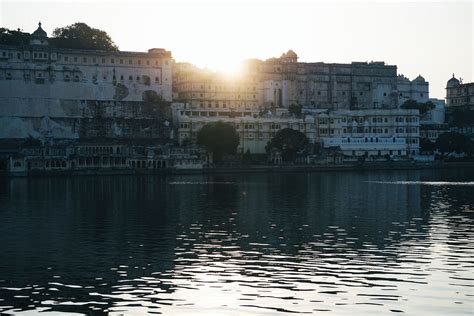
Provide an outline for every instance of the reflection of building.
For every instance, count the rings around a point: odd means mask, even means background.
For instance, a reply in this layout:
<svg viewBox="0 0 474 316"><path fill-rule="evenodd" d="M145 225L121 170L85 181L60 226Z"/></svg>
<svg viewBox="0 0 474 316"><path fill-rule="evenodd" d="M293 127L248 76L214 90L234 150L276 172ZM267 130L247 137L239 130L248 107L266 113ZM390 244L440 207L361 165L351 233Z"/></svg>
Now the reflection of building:
<svg viewBox="0 0 474 316"><path fill-rule="evenodd" d="M109 134L120 136L122 131L133 130L140 132L140 125L131 120L136 116L143 102L145 92L155 93L168 101L172 100L171 89L172 82L171 63L171 53L163 49L151 49L147 52L106 51L56 48L40 25L32 35L28 46L0 46L0 126L0 138L17 138L49 136L57 138L76 138L79 127L84 122L80 118L96 119L106 117L122 116L123 120L117 120L118 124L117 128L108 128ZM51 120L51 126L47 127L48 131L43 131L42 121L45 117ZM96 101L109 103L106 110L94 105ZM97 119L94 123L101 122Z"/></svg>

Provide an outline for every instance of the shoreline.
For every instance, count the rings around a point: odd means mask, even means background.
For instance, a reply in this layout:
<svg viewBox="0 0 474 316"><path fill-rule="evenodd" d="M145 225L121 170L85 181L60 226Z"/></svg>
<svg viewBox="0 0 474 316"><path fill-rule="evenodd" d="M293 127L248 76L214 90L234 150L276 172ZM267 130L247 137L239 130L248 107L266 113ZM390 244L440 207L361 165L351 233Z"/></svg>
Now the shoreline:
<svg viewBox="0 0 474 316"><path fill-rule="evenodd" d="M198 169L117 169L73 170L37 171L14 173L0 172L0 177L9 178L21 177L25 178L40 177L69 176L121 176L168 175L202 175L225 174L271 173L287 173L310 172L352 171L372 171L395 170L416 170L439 169L474 168L474 160L467 162L446 162L424 163L406 162L376 163L325 165L254 165L234 167L221 167Z"/></svg>

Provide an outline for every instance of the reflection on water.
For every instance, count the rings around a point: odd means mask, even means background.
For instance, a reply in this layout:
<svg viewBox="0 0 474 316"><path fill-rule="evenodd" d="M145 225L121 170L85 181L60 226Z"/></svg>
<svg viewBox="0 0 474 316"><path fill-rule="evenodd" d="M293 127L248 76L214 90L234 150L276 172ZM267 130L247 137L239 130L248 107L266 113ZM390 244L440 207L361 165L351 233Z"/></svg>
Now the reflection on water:
<svg viewBox="0 0 474 316"><path fill-rule="evenodd" d="M0 313L27 315L41 311L102 315L111 314L204 314L215 315L295 313L339 315L358 315L402 313L413 315L472 315L474 295L474 251L471 246L474 233L474 188L460 183L473 183L474 171L468 169L456 171L403 171L290 174L148 177L88 177L3 180L0 184Z"/></svg>

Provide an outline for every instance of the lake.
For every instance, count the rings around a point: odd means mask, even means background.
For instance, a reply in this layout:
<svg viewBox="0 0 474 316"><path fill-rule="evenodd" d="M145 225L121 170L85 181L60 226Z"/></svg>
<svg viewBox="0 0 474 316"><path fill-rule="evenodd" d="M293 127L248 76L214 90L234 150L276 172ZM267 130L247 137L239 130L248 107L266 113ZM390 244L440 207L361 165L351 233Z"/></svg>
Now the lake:
<svg viewBox="0 0 474 316"><path fill-rule="evenodd" d="M176 176L101 176L0 179L0 313L19 315L47 314L126 315L164 314L169 315L268 315L293 313L327 315L473 315L474 302L474 169L389 171Z"/></svg>

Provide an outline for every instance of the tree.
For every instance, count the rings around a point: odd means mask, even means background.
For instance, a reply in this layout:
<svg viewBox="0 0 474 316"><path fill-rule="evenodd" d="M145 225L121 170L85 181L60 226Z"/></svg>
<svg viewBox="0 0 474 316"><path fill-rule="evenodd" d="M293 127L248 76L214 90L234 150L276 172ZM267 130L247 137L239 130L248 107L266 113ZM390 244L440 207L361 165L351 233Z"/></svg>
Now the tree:
<svg viewBox="0 0 474 316"><path fill-rule="evenodd" d="M436 151L436 144L432 142L427 138L421 138L420 141L420 148L421 152L433 152L435 149Z"/></svg>
<svg viewBox="0 0 474 316"><path fill-rule="evenodd" d="M294 161L297 153L307 148L309 144L309 140L304 134L299 131L288 128L283 129L278 131L272 139L268 143L266 147L266 152L269 153L275 150L279 151L281 153L283 161Z"/></svg>
<svg viewBox="0 0 474 316"><path fill-rule="evenodd" d="M210 123L203 126L198 133L197 138L197 143L206 147L208 151L212 153L214 161L220 161L225 154L235 154L240 141L239 136L236 131L234 127L228 123L220 122Z"/></svg>
<svg viewBox="0 0 474 316"><path fill-rule="evenodd" d="M30 38L30 34L21 32L20 30L12 30L5 28L1 27L0 30L0 44L3 45L12 45L19 46L28 45Z"/></svg>
<svg viewBox="0 0 474 316"><path fill-rule="evenodd" d="M436 142L436 147L442 154L454 152L459 153L465 153L472 154L472 150L473 146L472 142L469 137L459 133L455 132L448 132L440 135Z"/></svg>
<svg viewBox="0 0 474 316"><path fill-rule="evenodd" d="M429 101L425 103L420 103L414 100L410 99L411 100L408 100L402 105L401 106L402 109L415 109L419 110L420 116L422 116L427 112L432 109L436 107L435 106L431 101Z"/></svg>
<svg viewBox="0 0 474 316"><path fill-rule="evenodd" d="M288 108L289 113L290 113L296 116L297 117L301 116L302 112L302 106L298 104L291 104Z"/></svg>
<svg viewBox="0 0 474 316"><path fill-rule="evenodd" d="M56 28L53 32L51 42L58 47L64 48L97 50L112 51L117 51L118 47L117 46L106 32L101 30L89 27L86 23L78 22L68 26L60 28Z"/></svg>

